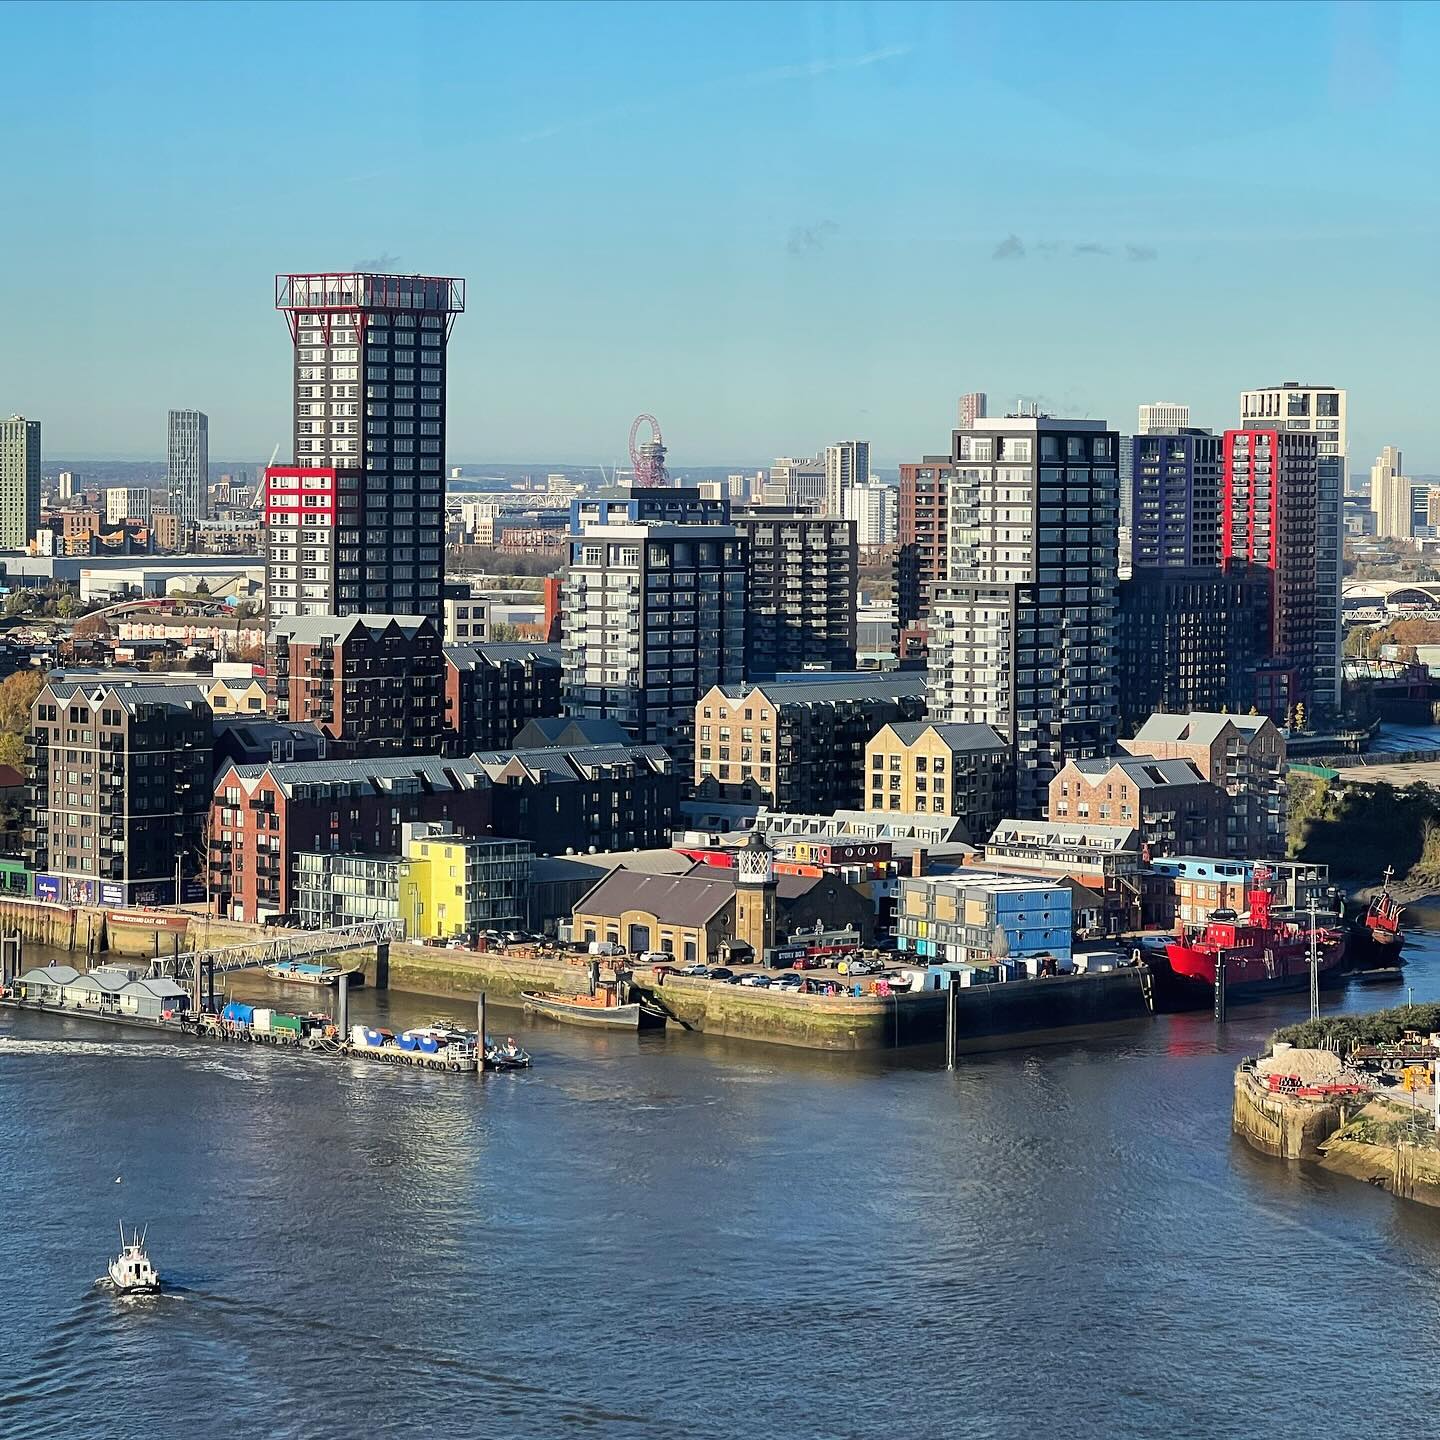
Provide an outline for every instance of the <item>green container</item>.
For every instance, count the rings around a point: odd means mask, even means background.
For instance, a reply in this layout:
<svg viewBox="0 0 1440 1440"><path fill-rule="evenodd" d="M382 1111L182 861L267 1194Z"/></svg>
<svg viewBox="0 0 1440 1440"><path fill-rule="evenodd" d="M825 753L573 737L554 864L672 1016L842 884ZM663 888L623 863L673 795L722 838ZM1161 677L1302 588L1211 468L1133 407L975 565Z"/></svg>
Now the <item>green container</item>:
<svg viewBox="0 0 1440 1440"><path fill-rule="evenodd" d="M301 1035L303 1027L300 1017L276 1013L271 1016L271 1032L286 1032Z"/></svg>

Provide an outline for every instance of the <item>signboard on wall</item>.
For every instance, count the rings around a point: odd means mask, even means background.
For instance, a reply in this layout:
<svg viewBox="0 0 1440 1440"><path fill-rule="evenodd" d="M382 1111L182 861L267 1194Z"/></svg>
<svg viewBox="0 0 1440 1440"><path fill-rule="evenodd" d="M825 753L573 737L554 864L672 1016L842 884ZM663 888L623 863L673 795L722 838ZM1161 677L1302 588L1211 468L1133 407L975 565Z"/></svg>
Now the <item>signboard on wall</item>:
<svg viewBox="0 0 1440 1440"><path fill-rule="evenodd" d="M37 899L54 903L60 903L60 882L59 877L44 873L37 873L35 877L35 888L34 892Z"/></svg>

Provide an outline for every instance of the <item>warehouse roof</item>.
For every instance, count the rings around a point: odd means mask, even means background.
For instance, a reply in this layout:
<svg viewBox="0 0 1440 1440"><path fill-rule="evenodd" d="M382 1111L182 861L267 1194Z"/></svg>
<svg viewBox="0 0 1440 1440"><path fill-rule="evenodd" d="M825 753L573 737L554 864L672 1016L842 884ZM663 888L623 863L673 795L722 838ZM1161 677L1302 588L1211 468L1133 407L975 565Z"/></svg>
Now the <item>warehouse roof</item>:
<svg viewBox="0 0 1440 1440"><path fill-rule="evenodd" d="M530 660L540 666L559 668L561 664L561 646L542 643L486 642L472 645L445 645L444 652L446 659L458 669L474 669L483 663L498 667L508 664L523 664Z"/></svg>
<svg viewBox="0 0 1440 1440"><path fill-rule="evenodd" d="M602 744L628 744L633 737L617 722L609 718L556 716L531 718L514 738L513 748L522 749L555 746L584 746Z"/></svg>
<svg viewBox="0 0 1440 1440"><path fill-rule="evenodd" d="M760 690L777 707L795 704L815 704L925 697L926 673L922 670L887 671L819 672L716 686L729 700L739 700Z"/></svg>
<svg viewBox="0 0 1440 1440"><path fill-rule="evenodd" d="M693 927L703 926L735 897L734 878L714 878L713 874L659 875L618 868L610 873L574 904L574 913L619 916L630 910L653 914L658 922Z"/></svg>

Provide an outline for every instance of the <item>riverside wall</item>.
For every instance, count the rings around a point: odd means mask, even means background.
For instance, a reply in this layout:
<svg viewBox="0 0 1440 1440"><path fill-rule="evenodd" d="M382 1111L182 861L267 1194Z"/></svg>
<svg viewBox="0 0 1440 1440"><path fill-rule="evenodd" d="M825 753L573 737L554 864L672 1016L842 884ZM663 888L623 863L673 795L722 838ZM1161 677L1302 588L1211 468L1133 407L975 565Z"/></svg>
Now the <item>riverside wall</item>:
<svg viewBox="0 0 1440 1440"><path fill-rule="evenodd" d="M890 996L806 996L669 975L659 984L643 969L636 976L636 990L664 1010L679 1027L703 1033L827 1051L863 1051L942 1042L946 1027L945 992ZM959 990L959 1049L973 1051L1002 1048L1018 1039L1031 1043L1070 1038L1089 1029L1150 1018L1149 972L1141 967L1088 976L1055 977ZM378 955L374 947L326 958L362 971L367 985L423 995L472 999L482 992L494 1003L520 1006L523 990L578 992L588 987L585 957L564 960L534 955L464 951L393 941ZM15 899L0 901L0 933L20 933L24 940L79 955L123 954L143 958L179 949L237 944L275 934L252 924L190 913L182 918L162 910L116 924L105 909Z"/></svg>
<svg viewBox="0 0 1440 1440"><path fill-rule="evenodd" d="M1339 1101L1277 1094L1261 1083L1250 1066L1242 1063L1235 1072L1232 1111L1232 1129L1263 1153L1289 1160L1322 1158L1321 1146L1345 1124L1348 1112L1345 1104Z"/></svg>

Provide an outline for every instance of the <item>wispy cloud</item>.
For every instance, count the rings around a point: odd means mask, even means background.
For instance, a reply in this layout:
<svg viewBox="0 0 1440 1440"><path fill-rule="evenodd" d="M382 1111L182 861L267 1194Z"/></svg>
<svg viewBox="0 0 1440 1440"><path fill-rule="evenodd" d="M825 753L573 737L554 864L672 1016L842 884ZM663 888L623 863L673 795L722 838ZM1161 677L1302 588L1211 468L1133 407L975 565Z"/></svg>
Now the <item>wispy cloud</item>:
<svg viewBox="0 0 1440 1440"><path fill-rule="evenodd" d="M1068 245L1068 254L1072 257L1087 259L1096 258L1120 259L1133 263L1154 262L1160 254L1155 247L1147 244L1132 242L1116 244L1093 241L1085 241ZM1026 242L1013 231L998 242L991 253L992 261L1024 260L1029 252ZM1055 258L1066 249L1058 240L1048 238L1030 242L1034 252L1046 260Z"/></svg>
<svg viewBox="0 0 1440 1440"><path fill-rule="evenodd" d="M805 61L761 70L733 78L720 84L763 84L815 78L834 73L856 70L904 57L913 52L915 46L907 44L897 44L850 56L818 57Z"/></svg>
<svg viewBox="0 0 1440 1440"><path fill-rule="evenodd" d="M839 225L832 220L826 219L807 226L797 225L792 227L788 235L786 249L791 256L802 257L816 255L822 251L828 238L839 230Z"/></svg>

